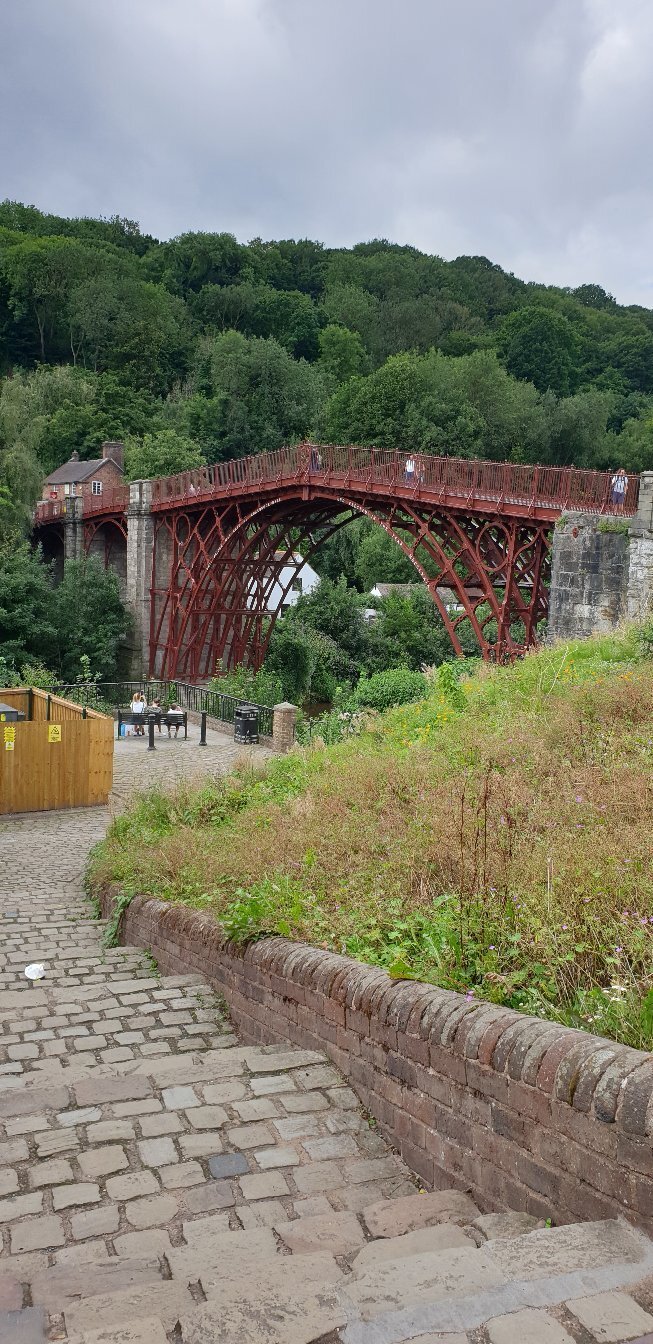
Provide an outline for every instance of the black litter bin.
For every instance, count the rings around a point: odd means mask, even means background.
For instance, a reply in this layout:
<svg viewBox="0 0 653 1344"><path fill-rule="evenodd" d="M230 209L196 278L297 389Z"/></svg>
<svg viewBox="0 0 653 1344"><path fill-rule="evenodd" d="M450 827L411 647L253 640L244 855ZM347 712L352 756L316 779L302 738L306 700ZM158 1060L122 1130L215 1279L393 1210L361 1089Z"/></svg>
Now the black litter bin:
<svg viewBox="0 0 653 1344"><path fill-rule="evenodd" d="M259 740L259 711L257 707L249 704L241 704L235 709L234 724L234 739L236 743L247 745L256 744Z"/></svg>

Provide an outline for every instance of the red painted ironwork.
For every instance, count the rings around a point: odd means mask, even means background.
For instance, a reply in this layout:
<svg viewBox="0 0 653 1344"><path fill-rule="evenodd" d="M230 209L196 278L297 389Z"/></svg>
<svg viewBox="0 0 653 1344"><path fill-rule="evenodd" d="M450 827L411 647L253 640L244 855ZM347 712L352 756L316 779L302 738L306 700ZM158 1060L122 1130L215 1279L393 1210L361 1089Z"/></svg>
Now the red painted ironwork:
<svg viewBox="0 0 653 1344"><path fill-rule="evenodd" d="M270 487L318 479L331 486L366 486L368 490L434 500L441 504L479 509L486 505L498 506L501 512L521 516L525 513L555 521L562 511L570 510L597 513L635 513L639 482L637 476L630 476L624 510L610 502L610 473L577 469L501 463L402 453L393 450L305 444L215 465L153 481L153 508L246 494ZM409 462L414 464L412 472L407 471Z"/></svg>
<svg viewBox="0 0 653 1344"><path fill-rule="evenodd" d="M38 526L63 517L65 514L67 500L42 500L37 502L35 510L35 525Z"/></svg>
<svg viewBox="0 0 653 1344"><path fill-rule="evenodd" d="M100 553L105 568L113 567L123 569L127 566L124 557L127 540L127 519L124 514L92 516L89 521L85 516L83 522L83 546L85 555ZM123 557L121 565L119 557Z"/></svg>
<svg viewBox="0 0 653 1344"><path fill-rule="evenodd" d="M196 681L212 676L218 664L229 667L244 661L258 666L265 655L276 615L267 610L270 594L288 568L293 578L295 551L308 560L327 535L361 514L381 525L403 551L430 592L456 652L461 653L461 626L468 624L484 657L508 661L536 642L538 627L547 615L551 528L563 512L636 513L639 479L631 476L624 508L611 503L610 473L404 454L393 451L306 443L274 452L223 463L151 482L154 537L150 610L150 675ZM84 502L84 519L122 518L128 502L128 486ZM455 595L455 609L445 597L444 589Z"/></svg>
<svg viewBox="0 0 653 1344"><path fill-rule="evenodd" d="M86 495L83 499L83 518L106 514L125 514L129 504L129 484L103 490L100 495Z"/></svg>

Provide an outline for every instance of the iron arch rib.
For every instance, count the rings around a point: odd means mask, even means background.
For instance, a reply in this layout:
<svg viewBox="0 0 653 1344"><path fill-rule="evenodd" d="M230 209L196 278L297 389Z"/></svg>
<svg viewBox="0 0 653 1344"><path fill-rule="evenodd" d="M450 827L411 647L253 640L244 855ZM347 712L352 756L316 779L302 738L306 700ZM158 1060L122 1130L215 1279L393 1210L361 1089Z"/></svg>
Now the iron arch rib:
<svg viewBox="0 0 653 1344"><path fill-rule="evenodd" d="M296 549L308 560L320 546L313 534L320 528L330 534L356 516L365 516L383 528L412 563L431 595L456 653L462 653L461 626L467 621L484 658L505 660L520 654L536 639L536 625L546 614L550 523L537 520L469 510L416 497L400 498L390 489L384 496L370 491L368 482L350 482L346 491L305 475L292 486L213 504L205 501L159 515L153 572L150 670L153 674L202 680L212 675L218 663L227 668L243 661L257 668L264 658L278 612L267 610L269 596L290 564L291 574L281 600L292 582L292 558ZM451 612L441 590L446 588L454 595L457 610Z"/></svg>

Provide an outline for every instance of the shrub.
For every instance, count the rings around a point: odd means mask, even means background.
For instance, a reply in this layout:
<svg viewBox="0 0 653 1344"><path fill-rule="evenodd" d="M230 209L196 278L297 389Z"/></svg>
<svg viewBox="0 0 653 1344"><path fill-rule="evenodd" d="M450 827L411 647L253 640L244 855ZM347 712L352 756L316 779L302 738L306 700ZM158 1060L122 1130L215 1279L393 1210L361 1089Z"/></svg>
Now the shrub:
<svg viewBox="0 0 653 1344"><path fill-rule="evenodd" d="M217 674L210 683L208 689L217 693L232 696L258 704L272 707L284 699L284 690L280 675L263 667L257 673L250 668L241 665L232 670Z"/></svg>
<svg viewBox="0 0 653 1344"><path fill-rule="evenodd" d="M360 706L381 710L418 700L427 693L427 683L424 674L405 667L400 667L377 673L368 678L362 676L354 693L353 699Z"/></svg>

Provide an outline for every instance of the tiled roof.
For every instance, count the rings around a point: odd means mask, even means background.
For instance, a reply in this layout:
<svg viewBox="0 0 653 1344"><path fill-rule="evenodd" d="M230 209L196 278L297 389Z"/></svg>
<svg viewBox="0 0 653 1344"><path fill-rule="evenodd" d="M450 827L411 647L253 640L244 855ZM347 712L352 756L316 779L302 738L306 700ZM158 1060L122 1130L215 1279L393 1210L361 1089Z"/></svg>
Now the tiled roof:
<svg viewBox="0 0 653 1344"><path fill-rule="evenodd" d="M93 477L110 462L120 471L118 464L109 459L97 459L86 461L79 461L72 459L52 472L46 479L46 484L51 485L81 483Z"/></svg>

